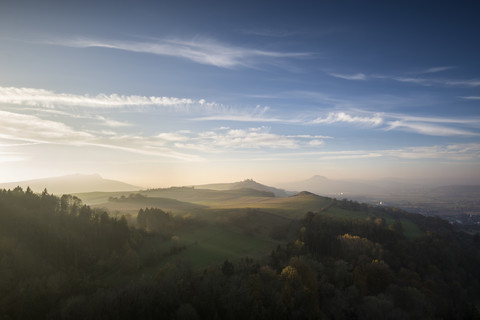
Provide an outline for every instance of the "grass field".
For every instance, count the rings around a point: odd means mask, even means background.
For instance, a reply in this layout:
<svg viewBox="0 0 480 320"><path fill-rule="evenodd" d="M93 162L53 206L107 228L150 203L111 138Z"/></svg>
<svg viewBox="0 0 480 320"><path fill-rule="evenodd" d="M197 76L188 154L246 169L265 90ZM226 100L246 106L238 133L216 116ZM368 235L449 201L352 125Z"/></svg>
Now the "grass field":
<svg viewBox="0 0 480 320"><path fill-rule="evenodd" d="M227 259L232 260L247 256L254 257L266 254L279 243L271 240L233 232L217 226L210 225L187 234L180 234L178 242L183 243L188 247L185 250L171 257L166 261L179 259L190 261L194 266L203 267L221 262Z"/></svg>
<svg viewBox="0 0 480 320"><path fill-rule="evenodd" d="M332 199L305 192L289 197L275 197L268 192L249 189L221 190L197 189L190 187L177 187L173 188L148 190L139 192L143 197L130 199L128 193L97 193L77 194L83 201L96 207L105 209L116 215L130 214L130 221L134 221L139 208L156 207L176 215L192 214L197 218L210 223L216 231L212 230L205 232L215 239L221 239L221 236L215 236L215 232L222 234L218 226L225 223L238 226L232 231L238 232L235 237L241 237L245 248L254 248L249 246L251 239L242 235L249 228L255 234L269 235L275 227L282 228L286 226L289 221L302 219L308 211L319 212L334 218L347 219L365 219L371 215L367 212L343 209L332 205ZM182 235L181 245L189 245L185 241L197 242L197 250L187 249L183 254L178 254L178 258L183 258L195 251L198 256L194 261L201 261L204 256L204 261L217 260L211 255L215 252L221 252L220 246L214 246L201 235L202 231L194 231L192 235L186 234ZM411 240L423 234L418 226L407 219L400 219L405 236ZM389 216L385 216L387 226L392 224L396 221ZM122 195L127 199L120 201L107 201L111 197L120 198ZM238 251L233 244L229 249L234 256ZM198 240L191 240L195 236L202 238L203 242L200 246ZM252 214L256 211L261 212L261 214Z"/></svg>
<svg viewBox="0 0 480 320"><path fill-rule="evenodd" d="M203 225L178 231L172 239L164 241L159 241L152 243L150 247L154 247L158 251L160 255L164 254L167 258L162 259L156 267L167 264L180 261L191 265L196 268L203 268L211 265L215 265L227 259L231 261L245 257L257 257L262 256L270 252L279 242L262 236L243 234L224 227L210 224ZM168 255L172 247L185 248L176 253Z"/></svg>
<svg viewBox="0 0 480 320"><path fill-rule="evenodd" d="M410 221L406 219L400 219L399 221L401 222L403 229L403 233L408 239L412 240L421 236L423 233L417 225L411 221Z"/></svg>

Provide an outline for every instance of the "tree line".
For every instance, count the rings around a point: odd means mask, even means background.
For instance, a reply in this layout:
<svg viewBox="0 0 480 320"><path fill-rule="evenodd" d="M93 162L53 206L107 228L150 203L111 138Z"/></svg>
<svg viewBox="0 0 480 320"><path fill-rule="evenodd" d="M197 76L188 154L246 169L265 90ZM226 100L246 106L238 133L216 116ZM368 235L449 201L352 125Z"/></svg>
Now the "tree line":
<svg viewBox="0 0 480 320"><path fill-rule="evenodd" d="M333 219L319 213L307 213L299 225L297 235L289 244L278 245L268 256L259 259L245 258L198 270L185 263L166 264L159 267L153 276L145 276L140 270L156 264L145 265L140 257L149 237L166 234L169 226L175 228L175 218L157 208L142 209L137 216L137 228L128 227L125 218L112 218L105 212L92 209L73 196L56 197L45 192L38 194L17 188L13 190L0 190L0 318L9 319L154 319L457 319L480 319L477 305L480 298L479 268L480 264L480 244L477 237L457 232L448 225L433 219L411 216L422 224L423 236L409 241L398 228L390 228L380 219ZM120 274L132 274L129 282L105 281Z"/></svg>

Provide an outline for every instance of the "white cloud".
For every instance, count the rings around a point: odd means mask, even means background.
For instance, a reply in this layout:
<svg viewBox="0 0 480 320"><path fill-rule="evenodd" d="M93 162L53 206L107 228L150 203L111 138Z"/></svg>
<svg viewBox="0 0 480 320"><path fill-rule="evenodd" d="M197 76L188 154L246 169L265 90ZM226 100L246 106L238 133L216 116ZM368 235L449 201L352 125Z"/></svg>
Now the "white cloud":
<svg viewBox="0 0 480 320"><path fill-rule="evenodd" d="M329 75L334 77L349 80L366 80L367 78L367 77L364 73L350 74L352 75L346 74L330 73Z"/></svg>
<svg viewBox="0 0 480 320"><path fill-rule="evenodd" d="M408 147L395 149L361 150L324 151L298 152L294 154L282 154L282 156L309 157L313 156L320 160L328 161L376 158L385 157L389 158L410 160L433 159L440 161L475 161L480 159L480 143L470 143L468 144L461 144L441 145Z"/></svg>
<svg viewBox="0 0 480 320"><path fill-rule="evenodd" d="M290 119L284 119L273 117L266 117L253 114L243 113L245 114L237 113L228 113L224 114L217 114L204 117L195 118L194 120L201 121L225 121L248 122L266 122L264 123L273 122L281 122L285 123L290 122L298 122L298 120Z"/></svg>
<svg viewBox="0 0 480 320"><path fill-rule="evenodd" d="M205 143L216 147L232 149L256 149L265 147L270 148L295 148L299 147L299 143L294 139L283 136L270 133L266 130L248 130L235 129L222 133L208 132L199 136Z"/></svg>
<svg viewBox="0 0 480 320"><path fill-rule="evenodd" d="M269 128L263 127L258 128L240 129L233 129L214 131L207 131L199 133L195 135L191 135L187 141L180 142L174 144L178 148L190 149L208 152L221 152L224 150L230 150L267 149L296 149L302 147L317 147L323 145L323 138L328 138L330 137L306 135L282 135L271 133Z"/></svg>
<svg viewBox="0 0 480 320"><path fill-rule="evenodd" d="M60 122L42 119L35 116L9 112L5 111L0 111L0 138L23 141L40 142L61 143L65 142L74 143L87 140L93 138L91 134L86 132L78 131Z"/></svg>
<svg viewBox="0 0 480 320"><path fill-rule="evenodd" d="M459 124L468 124L473 125L479 123L480 119L476 118L465 119L453 118L428 117L413 116L398 114L390 113L392 114L385 114L385 116L403 121L414 122L440 123Z"/></svg>
<svg viewBox="0 0 480 320"><path fill-rule="evenodd" d="M4 152L0 150L0 163L11 162L15 162L27 160L22 156L16 153L8 152Z"/></svg>
<svg viewBox="0 0 480 320"><path fill-rule="evenodd" d="M172 142L185 141L189 139L190 138L185 135L181 134L181 132L177 132L179 133L161 133L155 136L155 138L160 138L158 139L163 140L168 142ZM190 133L188 132L182 132L185 133Z"/></svg>
<svg viewBox="0 0 480 320"><path fill-rule="evenodd" d="M476 118L465 119L459 118L426 117L389 113L368 113L364 111L354 110L345 112L331 112L325 117L319 117L310 122L313 124L332 124L342 122L366 126L367 127L377 128L389 131L392 130L400 130L413 132L418 134L434 136L460 136L471 137L480 135L476 130L480 125L480 119Z"/></svg>
<svg viewBox="0 0 480 320"><path fill-rule="evenodd" d="M480 96L461 96L463 97L459 97L466 100L480 100Z"/></svg>
<svg viewBox="0 0 480 320"><path fill-rule="evenodd" d="M51 44L82 48L97 47L115 49L143 53L167 56L180 57L198 63L224 68L234 68L239 66L252 67L258 64L260 60L265 63L269 63L268 59L291 58L309 57L311 53L293 52L278 52L238 47L226 44L210 39L198 37L192 40L170 39L161 39L149 42L129 41L101 40L82 38L71 40L51 41L47 43Z"/></svg>
<svg viewBox="0 0 480 320"><path fill-rule="evenodd" d="M194 100L186 98L165 97L149 96L151 97L134 95L102 94L91 96L87 94L83 95L70 94L66 93L57 93L43 89L28 88L6 87L0 87L0 103L31 106L40 106L50 108L61 106L89 107L96 108L110 108L147 106L170 107L177 107L181 108L187 106L198 105L207 108L220 108L222 107L214 103L207 103L203 100Z"/></svg>
<svg viewBox="0 0 480 320"><path fill-rule="evenodd" d="M120 145L112 144L110 140L109 143L94 143L94 142L84 144L87 146L91 146L109 149L124 151L129 153L138 154L157 157L160 158L169 158L183 161L194 162L203 161L204 159L198 155L188 154L180 152L175 151L169 148L163 148L148 146L137 145L133 145L129 146L124 144Z"/></svg>
<svg viewBox="0 0 480 320"><path fill-rule="evenodd" d="M472 87L479 87L480 85L480 80L478 79L470 79L466 80L435 80L438 82L445 85L450 86Z"/></svg>
<svg viewBox="0 0 480 320"><path fill-rule="evenodd" d="M420 84L427 85L427 86L431 85L431 80L427 79L420 78L402 77L392 77L392 79L398 81L403 82Z"/></svg>
<svg viewBox="0 0 480 320"><path fill-rule="evenodd" d="M313 135L287 135L286 137L292 138L303 139L332 139L332 137L331 136Z"/></svg>
<svg viewBox="0 0 480 320"><path fill-rule="evenodd" d="M60 122L42 119L36 116L15 113L4 111L0 111L0 139L12 141L22 141L45 144L67 145L102 148L120 150L131 153L154 156L162 158L171 158L179 160L192 161L198 161L202 160L201 156L182 153L163 146L169 142L175 134L166 134L155 137L130 136L128 135L119 136L110 132L102 133L85 132L76 130ZM10 156L2 156L3 159L8 159L21 158L21 156Z"/></svg>
<svg viewBox="0 0 480 320"><path fill-rule="evenodd" d="M324 124L322 123L330 124L338 122L355 123L370 126L380 126L383 122L383 118L378 114L373 114L371 117L353 116L344 112L330 112L326 118L318 118L312 121L312 123L319 124Z"/></svg>
<svg viewBox="0 0 480 320"><path fill-rule="evenodd" d="M127 127L132 126L132 124L125 122L117 121L112 119L108 119L102 116L98 116L95 118L101 121L103 125L110 127Z"/></svg>
<svg viewBox="0 0 480 320"><path fill-rule="evenodd" d="M265 115L271 109L267 106L257 106L252 109L247 109L239 110L223 108L223 112L193 119L197 121L225 121L248 122L253 122L276 123L299 123L303 122L299 119L293 118L288 119Z"/></svg>
<svg viewBox="0 0 480 320"><path fill-rule="evenodd" d="M480 158L480 144L476 143L469 144L438 145L430 146L426 146L410 147L399 149L388 150L380 151L386 156L415 160L416 159L431 159L461 161L468 161L478 159Z"/></svg>
<svg viewBox="0 0 480 320"><path fill-rule="evenodd" d="M308 144L310 146L317 147L315 146L320 146L324 144L324 141L323 140L313 139L315 140L310 140Z"/></svg>
<svg viewBox="0 0 480 320"><path fill-rule="evenodd" d="M360 154L340 155L324 156L319 158L319 160L349 160L356 159L375 158L376 158L384 156L380 153L370 152L371 153Z"/></svg>
<svg viewBox="0 0 480 320"><path fill-rule="evenodd" d="M443 126L428 123L418 122L413 122L398 120L393 121L389 121L388 124L389 126L386 130L400 129L417 133L426 135L437 136L479 136L479 134L475 132L462 129Z"/></svg>
<svg viewBox="0 0 480 320"><path fill-rule="evenodd" d="M244 29L240 31L242 33L247 35L251 35L264 37L268 37L281 38L293 36L298 34L297 32L287 31L274 30L272 29L265 28L263 29Z"/></svg>
<svg viewBox="0 0 480 320"><path fill-rule="evenodd" d="M452 66L441 66L437 67L434 67L426 69L420 72L421 73L435 73L444 71L449 70L455 68Z"/></svg>
<svg viewBox="0 0 480 320"><path fill-rule="evenodd" d="M376 75L375 78L384 79L389 79L401 82L411 83L418 84L426 86L430 86L437 85L435 86L456 87L476 87L480 86L480 79L446 79L432 78L434 79L426 78L413 77L393 76L384 76Z"/></svg>

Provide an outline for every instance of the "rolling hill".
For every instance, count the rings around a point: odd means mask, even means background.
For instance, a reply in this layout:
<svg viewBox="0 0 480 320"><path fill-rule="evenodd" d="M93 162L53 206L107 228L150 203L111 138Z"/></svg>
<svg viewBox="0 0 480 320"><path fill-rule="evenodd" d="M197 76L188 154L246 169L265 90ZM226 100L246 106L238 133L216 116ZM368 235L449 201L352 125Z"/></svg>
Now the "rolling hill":
<svg viewBox="0 0 480 320"><path fill-rule="evenodd" d="M239 182L229 183L209 184L205 185L201 185L193 186L197 189L225 190L248 189L270 192L274 194L277 197L285 197L290 196L295 194L295 192L286 191L286 190L264 185L257 182L251 179L247 179Z"/></svg>

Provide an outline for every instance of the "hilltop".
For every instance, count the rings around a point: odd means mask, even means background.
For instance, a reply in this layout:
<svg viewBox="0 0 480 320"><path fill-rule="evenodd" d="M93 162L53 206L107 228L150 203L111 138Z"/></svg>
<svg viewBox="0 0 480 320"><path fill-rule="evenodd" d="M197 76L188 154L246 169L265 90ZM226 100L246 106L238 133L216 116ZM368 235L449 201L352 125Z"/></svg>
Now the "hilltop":
<svg viewBox="0 0 480 320"><path fill-rule="evenodd" d="M221 183L215 184L197 185L193 187L200 189L223 190L249 189L269 192L273 193L277 197L286 197L295 194L295 192L286 191L286 190L273 187L261 184L257 182L252 179L247 179L242 181L230 183Z"/></svg>

